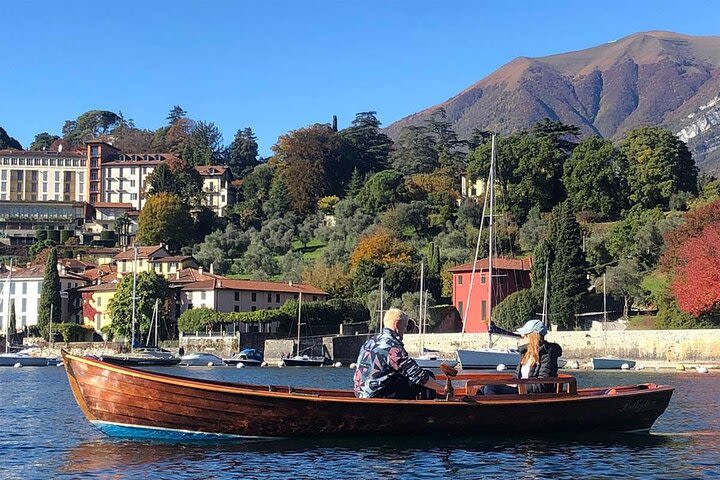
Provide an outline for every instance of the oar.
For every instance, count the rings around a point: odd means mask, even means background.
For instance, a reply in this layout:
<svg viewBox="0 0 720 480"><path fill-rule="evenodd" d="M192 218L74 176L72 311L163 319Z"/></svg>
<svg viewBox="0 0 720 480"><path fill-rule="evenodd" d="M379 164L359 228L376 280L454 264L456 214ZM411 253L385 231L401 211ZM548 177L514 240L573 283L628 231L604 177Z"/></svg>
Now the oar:
<svg viewBox="0 0 720 480"><path fill-rule="evenodd" d="M446 387L445 385L446 402L452 396L454 395L454 388L452 384L452 377L458 376L458 370L444 363L439 364L439 368L446 376Z"/></svg>

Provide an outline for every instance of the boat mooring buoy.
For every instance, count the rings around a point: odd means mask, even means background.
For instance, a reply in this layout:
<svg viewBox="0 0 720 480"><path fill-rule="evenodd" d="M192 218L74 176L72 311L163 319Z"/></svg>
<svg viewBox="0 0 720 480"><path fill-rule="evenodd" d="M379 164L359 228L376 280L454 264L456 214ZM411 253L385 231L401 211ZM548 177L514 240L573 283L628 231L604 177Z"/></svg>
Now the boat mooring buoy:
<svg viewBox="0 0 720 480"><path fill-rule="evenodd" d="M621 365L621 369L624 370L629 370L630 366L628 365L630 364L624 363Z"/></svg>
<svg viewBox="0 0 720 480"><path fill-rule="evenodd" d="M209 362L208 361L207 366L210 367L214 366L214 363L213 362Z"/></svg>
<svg viewBox="0 0 720 480"><path fill-rule="evenodd" d="M342 363L340 362L336 362L333 366L336 368L338 368L342 367Z"/></svg>
<svg viewBox="0 0 720 480"><path fill-rule="evenodd" d="M240 362L236 364L236 368L243 368L246 366L241 362Z"/></svg>
<svg viewBox="0 0 720 480"><path fill-rule="evenodd" d="M572 361L574 362L570 362L570 365L569 363L568 368L573 369L579 369L580 367L579 362L577 361Z"/></svg>
<svg viewBox="0 0 720 480"><path fill-rule="evenodd" d="M645 370L643 369L646 368L640 365L636 365L635 368L636 372L637 371Z"/></svg>
<svg viewBox="0 0 720 480"><path fill-rule="evenodd" d="M283 368L284 366L284 362L280 361L276 363L278 368Z"/></svg>
<svg viewBox="0 0 720 480"><path fill-rule="evenodd" d="M351 363L349 366L350 369L355 369L357 367L356 363Z"/></svg>
<svg viewBox="0 0 720 480"><path fill-rule="evenodd" d="M22 364L18 362L19 363L16 363L12 366L15 368L21 368L22 366Z"/></svg>
<svg viewBox="0 0 720 480"><path fill-rule="evenodd" d="M268 365L268 363L264 361L263 361L260 366L263 367L267 367Z"/></svg>
<svg viewBox="0 0 720 480"><path fill-rule="evenodd" d="M684 371L686 370L685 366L681 363L677 365L675 369L677 371Z"/></svg>
<svg viewBox="0 0 720 480"><path fill-rule="evenodd" d="M696 372L702 374L706 374L708 373L708 369L706 367L702 366L696 366L695 368Z"/></svg>
<svg viewBox="0 0 720 480"><path fill-rule="evenodd" d="M502 364L498 364L496 368L497 371L503 371L507 370L507 369L506 365L501 363Z"/></svg>

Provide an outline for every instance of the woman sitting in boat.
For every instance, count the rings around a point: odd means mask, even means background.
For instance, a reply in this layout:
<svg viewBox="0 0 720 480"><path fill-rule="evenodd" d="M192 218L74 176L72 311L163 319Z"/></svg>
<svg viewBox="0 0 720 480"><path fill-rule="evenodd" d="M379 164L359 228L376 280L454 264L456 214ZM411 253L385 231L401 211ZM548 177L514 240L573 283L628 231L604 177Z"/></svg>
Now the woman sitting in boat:
<svg viewBox="0 0 720 480"><path fill-rule="evenodd" d="M516 372L516 377L520 379L537 378L553 378L558 376L558 359L562 354L562 348L557 343L547 342L544 338L547 333L547 328L542 320L531 320L516 331L529 341L519 348L520 360ZM488 385L483 388L483 394L487 395L502 394L518 394L517 385ZM556 386L551 384L544 385L538 384L527 384L527 393L549 393L555 391Z"/></svg>
<svg viewBox="0 0 720 480"><path fill-rule="evenodd" d="M354 379L354 391L357 398L430 399L434 398L436 392L443 393L445 387L436 381L430 371L422 369L409 355L405 349L402 341L403 335L407 328L409 321L408 315L399 309L391 308L384 315L382 332L369 339L362 347L359 354Z"/></svg>

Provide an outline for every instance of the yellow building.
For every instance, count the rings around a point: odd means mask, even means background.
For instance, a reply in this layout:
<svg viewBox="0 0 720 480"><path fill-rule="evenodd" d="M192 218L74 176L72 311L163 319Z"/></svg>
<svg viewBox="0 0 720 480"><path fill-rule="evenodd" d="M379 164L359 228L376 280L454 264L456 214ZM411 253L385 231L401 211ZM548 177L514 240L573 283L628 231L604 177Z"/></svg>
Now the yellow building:
<svg viewBox="0 0 720 480"><path fill-rule="evenodd" d="M97 332L101 332L103 327L110 325L111 321L108 308L110 301L114 295L117 287L119 284L116 280L107 283L95 284L83 287L78 289L82 296L83 305L82 314L84 324L93 327Z"/></svg>
<svg viewBox="0 0 720 480"><path fill-rule="evenodd" d="M118 278L134 272L140 273L149 271L153 271L168 278L185 268L198 268L198 263L192 256L178 256L170 255L164 245L156 245L158 246L137 247L137 255L132 247L126 249L115 256L114 260L117 267Z"/></svg>

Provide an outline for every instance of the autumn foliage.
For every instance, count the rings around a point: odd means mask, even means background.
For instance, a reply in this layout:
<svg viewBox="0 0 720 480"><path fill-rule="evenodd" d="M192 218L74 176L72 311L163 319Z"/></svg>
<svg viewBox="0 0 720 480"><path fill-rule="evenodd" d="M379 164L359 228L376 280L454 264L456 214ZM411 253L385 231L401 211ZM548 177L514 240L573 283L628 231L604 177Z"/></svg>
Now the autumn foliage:
<svg viewBox="0 0 720 480"><path fill-rule="evenodd" d="M684 311L696 317L705 314L711 314L720 312L720 222L705 227L699 235L685 241L678 250L676 272L671 287L680 308Z"/></svg>
<svg viewBox="0 0 720 480"><path fill-rule="evenodd" d="M661 266L664 271L670 271L678 265L682 263L681 258L682 258L681 251L684 245L693 239L702 236L706 227L710 225L720 225L720 199L699 208L690 211L685 214L683 224L665 234L664 239L666 246L666 251L661 259Z"/></svg>
<svg viewBox="0 0 720 480"><path fill-rule="evenodd" d="M350 263L352 267L356 266L363 260L367 260L383 264L400 263L409 262L414 252L413 248L409 245L399 240L389 229L380 227L375 229L367 235L360 239L350 257Z"/></svg>

